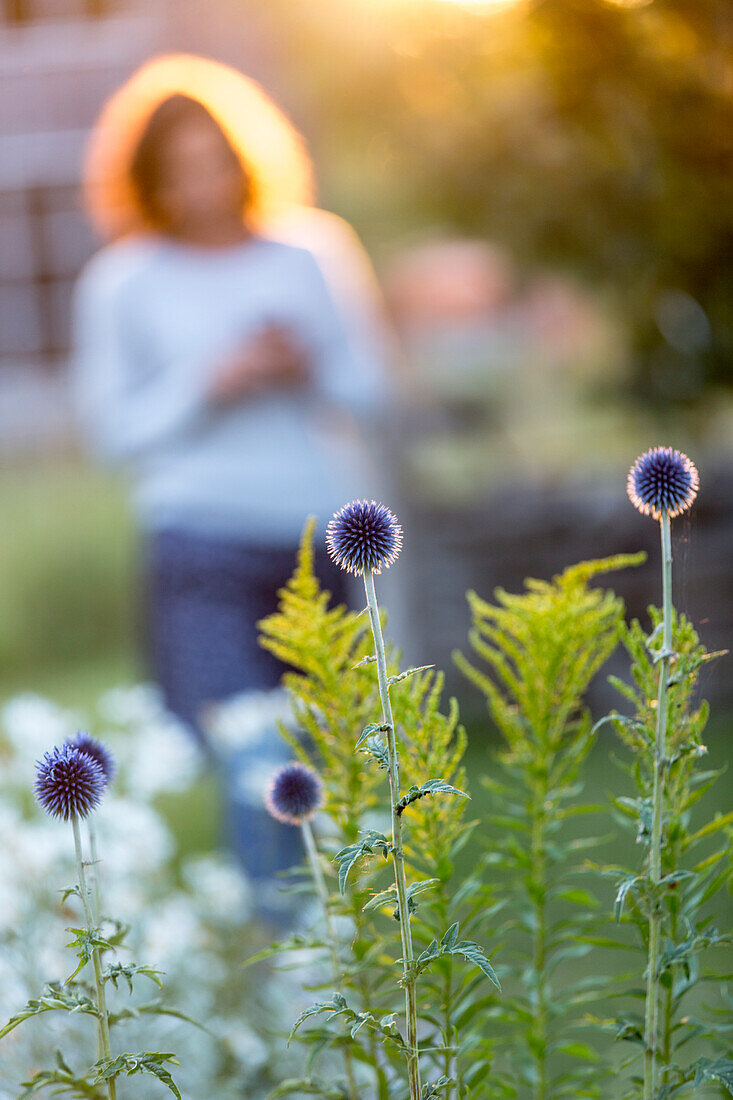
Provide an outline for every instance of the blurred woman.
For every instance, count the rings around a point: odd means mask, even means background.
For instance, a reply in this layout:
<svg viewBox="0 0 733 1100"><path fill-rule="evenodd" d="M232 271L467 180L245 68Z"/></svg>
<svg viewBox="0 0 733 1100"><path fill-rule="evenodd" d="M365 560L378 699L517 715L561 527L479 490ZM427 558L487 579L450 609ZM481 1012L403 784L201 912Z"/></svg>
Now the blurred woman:
<svg viewBox="0 0 733 1100"><path fill-rule="evenodd" d="M204 59L182 55L155 59L138 71L104 108L91 139L84 183L88 210L109 241L80 275L75 298L74 386L84 430L98 455L124 466L131 474L135 507L144 534L148 611L154 669L169 707L209 749L200 718L204 704L277 684L282 668L257 643L256 621L276 608L276 592L292 571L304 518L312 512L323 523L346 499L375 495L374 473L360 435L381 407L385 396L384 349L372 302L335 299L312 252L277 239L277 223L298 222L292 211L311 207L311 173L300 137L260 89L236 71ZM251 807L238 826L250 874L263 876L293 859L289 834ZM316 568L326 587L343 599L343 583L323 552L318 539ZM257 765L274 764L281 751L272 736L269 750L257 747ZM354 270L365 268L363 256L350 238Z"/></svg>

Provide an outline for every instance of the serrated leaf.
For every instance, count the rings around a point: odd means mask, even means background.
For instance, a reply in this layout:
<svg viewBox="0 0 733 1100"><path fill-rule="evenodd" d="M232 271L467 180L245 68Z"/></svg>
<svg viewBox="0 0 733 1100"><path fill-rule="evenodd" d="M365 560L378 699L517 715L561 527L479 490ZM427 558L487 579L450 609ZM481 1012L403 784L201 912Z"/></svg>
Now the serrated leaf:
<svg viewBox="0 0 733 1100"><path fill-rule="evenodd" d="M421 672L427 671L435 667L433 664L423 666L413 667L401 673L393 675L388 678L388 686L398 683L409 677Z"/></svg>
<svg viewBox="0 0 733 1100"><path fill-rule="evenodd" d="M707 1081L720 1081L733 1095L733 1060L726 1058L720 1058L714 1062L707 1058L700 1058L690 1068L695 1071L694 1083L696 1087Z"/></svg>
<svg viewBox="0 0 733 1100"><path fill-rule="evenodd" d="M382 907L389 904L393 904L396 899L396 887L394 884L372 896L363 907L363 912L371 911Z"/></svg>
<svg viewBox="0 0 733 1100"><path fill-rule="evenodd" d="M94 1002L87 996L75 991L65 993L57 983L50 983L43 994L38 998L29 1000L24 1008L14 1015L0 1031L0 1039L6 1035L21 1023L33 1016L50 1011L64 1011L88 1014L98 1017L98 1011Z"/></svg>
<svg viewBox="0 0 733 1100"><path fill-rule="evenodd" d="M454 787L442 779L432 779L419 786L414 785L410 787L407 793L396 804L396 813L401 814L405 808L422 797L426 797L441 793L454 794L466 798L470 798L466 793Z"/></svg>
<svg viewBox="0 0 733 1100"><path fill-rule="evenodd" d="M620 921L627 896L636 883L641 880L639 876L630 874L620 881L618 886L614 904L614 918L617 923Z"/></svg>
<svg viewBox="0 0 733 1100"><path fill-rule="evenodd" d="M365 745L359 750L368 754L377 761L378 766L382 769L389 770L389 754L387 745L379 735L374 734L368 737Z"/></svg>
<svg viewBox="0 0 733 1100"><path fill-rule="evenodd" d="M449 1078L444 1075L434 1082L426 1084L422 1093L422 1100L432 1100L436 1097L448 1087L457 1083L453 1077Z"/></svg>
<svg viewBox="0 0 733 1100"><path fill-rule="evenodd" d="M115 938L107 938L102 936L99 928L94 928L90 930L86 928L71 928L66 930L75 933L75 938L65 946L74 947L79 963L73 972L66 980L65 984L71 982L81 970L86 965L91 961L95 951L115 950L116 945Z"/></svg>
<svg viewBox="0 0 733 1100"><path fill-rule="evenodd" d="M131 1076L140 1073L146 1073L160 1080L178 1100L182 1100L181 1094L165 1063L180 1064L173 1053L144 1051L137 1053L123 1053L114 1058L99 1060L93 1068L96 1072L94 1084L116 1078L121 1075Z"/></svg>
<svg viewBox="0 0 733 1100"><path fill-rule="evenodd" d="M123 979L127 982L130 994L133 992L133 980L135 976L142 975L154 982L162 990L162 982L160 977L164 972L147 965L127 964L117 962L108 965L102 974L103 981L112 983L117 990L119 981Z"/></svg>
<svg viewBox="0 0 733 1100"><path fill-rule="evenodd" d="M352 667L352 670L355 670L359 668L376 662L377 658L373 655L368 655L364 657Z"/></svg>
<svg viewBox="0 0 733 1100"><path fill-rule="evenodd" d="M308 1019L314 1016L326 1013L331 1013L332 1017L343 1014L354 1016L353 1010L350 1010L345 999L341 994L335 992L331 1001L325 1002L316 1002L300 1013L292 1027L288 1040L288 1046L301 1025Z"/></svg>
<svg viewBox="0 0 733 1100"><path fill-rule="evenodd" d="M392 850L392 844L385 835L377 831L369 830L363 840L340 850L332 859L338 864L338 875L340 892L344 894L347 878L350 870L361 857L374 855L375 851L380 851L386 860Z"/></svg>
<svg viewBox="0 0 733 1100"><path fill-rule="evenodd" d="M384 724L377 724L371 723L364 728L355 746L355 749L359 749L365 741L366 741L373 735L388 731L390 727Z"/></svg>
<svg viewBox="0 0 733 1100"><path fill-rule="evenodd" d="M347 1094L341 1089L332 1088L308 1078L291 1078L284 1081L273 1091L268 1093L268 1100L295 1095L312 1095L319 1096L326 1100L347 1100Z"/></svg>
<svg viewBox="0 0 733 1100"><path fill-rule="evenodd" d="M415 960L413 966L415 974L421 973L435 960L448 955L461 955L468 961L479 968L500 991L501 986L498 978L482 948L473 941L457 941L459 923L455 922L445 933L439 944L435 938Z"/></svg>

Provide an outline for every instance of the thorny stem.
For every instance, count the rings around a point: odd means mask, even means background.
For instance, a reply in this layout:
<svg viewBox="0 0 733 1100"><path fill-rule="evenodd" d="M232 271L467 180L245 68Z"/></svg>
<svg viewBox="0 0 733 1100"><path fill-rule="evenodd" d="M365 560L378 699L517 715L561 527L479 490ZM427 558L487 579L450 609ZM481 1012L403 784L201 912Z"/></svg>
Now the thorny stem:
<svg viewBox="0 0 733 1100"><path fill-rule="evenodd" d="M87 818L87 822L92 871L91 876L93 892L93 914L95 925L99 926L101 922L101 910L99 876L99 860L96 839L96 830L91 818Z"/></svg>
<svg viewBox="0 0 733 1100"><path fill-rule="evenodd" d="M537 1071L534 1093L535 1100L545 1100L547 1093L547 1013L545 979L546 953L546 914L545 910L546 884L545 820L544 807L547 787L546 778L532 811L533 824L531 845L532 865L531 874L535 889L534 907L536 916L533 934L533 957L534 979L536 983L536 999L533 1011L533 1024L535 1056Z"/></svg>
<svg viewBox="0 0 733 1100"><path fill-rule="evenodd" d="M92 958L96 989L99 1029L103 1057L111 1060L111 1052L108 1017L104 985L98 947L92 947ZM75 813L71 817L75 848L79 889L88 931L91 935L95 927L89 900L89 893L86 881L78 818ZM111 1076L107 1081L109 1100L116 1100L116 1081Z"/></svg>
<svg viewBox="0 0 733 1100"><path fill-rule="evenodd" d="M337 941L335 935L329 907L329 895L320 863L318 852L310 822L304 819L301 823L301 830L307 855L317 892L322 905L330 958L334 980L338 986L341 980L341 968L336 947ZM359 1100L356 1084L354 1077L351 1053L348 1047L343 1047L343 1054L349 1094L351 1100Z"/></svg>
<svg viewBox="0 0 733 1100"><path fill-rule="evenodd" d="M402 833L402 819L396 808L400 797L399 763L386 667L386 658L372 571L364 571L364 581L375 647L379 688L388 747L392 832L392 850L397 895L398 899L403 956L403 972L405 991L405 1006L407 1025L407 1059L410 1100L420 1100L421 1094L417 1029L417 1010L415 978L411 972L414 958L413 954L404 860Z"/></svg>
<svg viewBox="0 0 733 1100"><path fill-rule="evenodd" d="M663 639L659 662L659 670L653 784L653 807L650 858L650 877L652 886L650 907L644 1042L644 1100L656 1100L658 1084L658 1019L659 997L658 964L661 916L659 907L658 886L661 876L661 856L663 821L663 801L666 760L667 690L672 649L672 616L671 583L672 562L670 520L668 513L663 512L660 518L663 573Z"/></svg>
<svg viewBox="0 0 733 1100"><path fill-rule="evenodd" d="M91 817L86 818L89 844L91 877L93 896L93 908L92 906L94 925L98 928L101 924L101 911L99 877L99 864L96 840L96 831ZM102 1045L101 1034L98 1030L97 1043L97 1055L99 1060L105 1056Z"/></svg>

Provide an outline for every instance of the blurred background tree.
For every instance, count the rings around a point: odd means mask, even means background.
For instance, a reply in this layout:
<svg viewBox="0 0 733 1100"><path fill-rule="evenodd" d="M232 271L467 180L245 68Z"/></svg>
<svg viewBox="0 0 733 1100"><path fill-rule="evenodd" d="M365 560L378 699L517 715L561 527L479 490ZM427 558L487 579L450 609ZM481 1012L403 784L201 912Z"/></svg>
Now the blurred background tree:
<svg viewBox="0 0 733 1100"><path fill-rule="evenodd" d="M326 0L305 6L274 0L272 6L292 94L288 98L314 141L324 204L351 219L373 247L427 225L500 241L522 262L570 268L606 293L630 328L633 384L623 395L656 407L697 403L710 388L731 384L733 261L733 14L728 0L562 0L460 5L439 0Z"/></svg>

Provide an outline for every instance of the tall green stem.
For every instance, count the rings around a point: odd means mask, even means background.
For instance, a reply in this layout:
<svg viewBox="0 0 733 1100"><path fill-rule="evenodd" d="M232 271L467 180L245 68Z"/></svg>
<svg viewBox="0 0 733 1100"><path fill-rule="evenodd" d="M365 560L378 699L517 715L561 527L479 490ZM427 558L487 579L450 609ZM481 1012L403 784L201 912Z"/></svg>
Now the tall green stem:
<svg viewBox="0 0 733 1100"><path fill-rule="evenodd" d="M93 895L93 916L96 927L101 924L101 910L99 876L99 860L96 839L96 830L91 818L87 818L87 822L92 871L91 875Z"/></svg>
<svg viewBox="0 0 733 1100"><path fill-rule="evenodd" d="M92 960L95 980L98 1014L99 1032L103 1057L111 1060L111 1052L108 1017L105 991L98 948L94 947L92 951ZM87 929L90 934L96 929L89 900L89 892L86 879L78 818L75 814L71 817L74 839L79 890L82 902ZM107 1081L109 1100L116 1100L116 1082L110 1077Z"/></svg>
<svg viewBox="0 0 733 1100"><path fill-rule="evenodd" d="M89 845L92 889L92 912L94 924L98 928L101 924L101 910L99 876L99 864L96 840L96 832L91 815L86 819ZM101 1035L98 1030L97 1043L97 1054L98 1060L105 1056L102 1046Z"/></svg>
<svg viewBox="0 0 733 1100"><path fill-rule="evenodd" d="M656 1100L658 1084L658 1033L659 993L658 970L661 915L658 885L662 876L661 867L663 823L663 802L666 761L667 691L672 650L672 600L671 596L672 570L670 516L664 511L660 519L663 574L663 640L659 660L659 670L653 784L653 807L650 858L651 899L650 906L647 980L645 1009L644 1100Z"/></svg>
<svg viewBox="0 0 733 1100"><path fill-rule="evenodd" d="M545 806L547 794L547 779L543 773L539 791L536 791L532 810L531 871L532 895L531 900L535 913L533 936L533 965L536 988L533 1000L531 1032L533 1040L532 1047L536 1064L536 1077L533 1093L535 1100L545 1100L547 1093L547 1052L548 1048L546 971L547 943L546 911L547 877L545 838Z"/></svg>
<svg viewBox="0 0 733 1100"><path fill-rule="evenodd" d="M405 990L405 1007L407 1026L407 1057L410 1100L420 1100L421 1096L417 1026L417 1010L415 978L412 974L413 954L402 836L402 819L397 807L400 797L399 762L386 666L385 651L372 571L366 571L363 575L375 647L375 652L384 725L386 729L389 763L389 780L391 807L393 862L399 910L403 957L403 975Z"/></svg>
<svg viewBox="0 0 733 1100"><path fill-rule="evenodd" d="M334 981L338 985L341 980L341 968L336 947L337 942L330 914L328 891L323 874L316 845L311 826L309 820L305 820L300 823L305 847L315 886L322 906ZM343 1054L349 1094L351 1100L359 1100L356 1084L354 1077L351 1053L348 1047L343 1047Z"/></svg>

